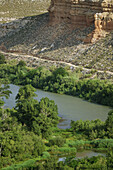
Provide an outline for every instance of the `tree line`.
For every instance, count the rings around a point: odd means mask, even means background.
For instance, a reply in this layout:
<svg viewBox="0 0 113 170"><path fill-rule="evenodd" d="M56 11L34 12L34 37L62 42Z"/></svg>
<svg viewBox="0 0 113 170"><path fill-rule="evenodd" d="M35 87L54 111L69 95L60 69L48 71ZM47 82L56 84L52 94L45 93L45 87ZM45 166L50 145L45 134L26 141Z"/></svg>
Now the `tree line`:
<svg viewBox="0 0 113 170"><path fill-rule="evenodd" d="M79 97L92 102L105 105L112 106L113 106L113 84L110 82L105 81L107 80L91 79L77 79L76 73L74 76L69 71L62 67L49 70L43 67L39 67L35 69L31 69L26 67L24 62L20 61L17 65L13 65L3 64L0 65L0 78L4 81L2 82L7 82L12 83L18 85L22 85L31 84L33 87L43 89L43 90L62 94L66 94Z"/></svg>
<svg viewBox="0 0 113 170"><path fill-rule="evenodd" d="M4 109L3 107L4 103L2 99L3 96L8 97L11 92L8 88L8 85L0 85L0 168L7 170L9 168L2 168L4 167L12 165L10 169L21 169L23 168L27 170L34 169L40 169L38 170L47 169L63 169L61 170L72 169L113 169L113 110L110 111L107 118L105 122L103 122L99 119L90 121L84 121L80 120L75 122L71 120L71 128L69 129L63 130L56 128L59 121L57 104L55 105L54 101L50 100L47 98L43 98L39 101L33 98L37 95L35 93L36 89L34 87L42 89L48 91L76 96L83 98L90 101L111 106L113 106L113 87L112 83L106 81L98 80L91 80L85 79L81 80L77 79L76 74L74 78L71 73L67 70L61 67L52 69L49 70L43 67L40 67L36 69L27 68L24 62L20 61L17 65L13 65L3 64L5 61L0 64L0 77L1 83L13 83L19 85L24 85L20 88L16 98L16 106L12 109ZM79 159L75 159L75 157L69 157L69 154L76 153L76 151L81 149L98 149L102 150L107 151L106 157L100 156L96 157ZM64 154L68 155L67 159L63 162L58 162L57 158L53 155L56 154Z"/></svg>
<svg viewBox="0 0 113 170"><path fill-rule="evenodd" d="M2 102L0 109L0 163L1 161L0 168L23 161L27 162L20 165L14 165L18 167L23 167L27 170L32 168L41 170L42 169L78 169L90 168L95 169L105 169L113 167L113 151L113 125L113 110L110 111L107 118L105 122L99 120L85 121L80 120L75 122L73 120L71 123L71 128L64 131L70 132L73 137L73 141L68 140L62 136L62 130L60 130L56 137L55 135L55 130L53 130L57 125L59 120L57 107L53 101L46 98L42 98L39 102L33 98L37 95L35 93L36 89L30 85L25 85L20 88L18 93L16 97L16 106L12 109L2 109L3 104ZM65 162L58 162L56 158L45 151L52 151L62 152L66 154L68 153L69 148L76 153L76 149L100 148L107 149L107 157L100 156L91 158L86 158L79 160L75 160L74 157L68 157ZM4 96L8 97L11 92L7 88L9 86L0 86L0 97ZM36 161L38 156L41 160ZM47 139L47 143L43 142ZM76 138L78 135L78 141ZM32 159L32 161L29 160Z"/></svg>
<svg viewBox="0 0 113 170"><path fill-rule="evenodd" d="M54 101L50 100L46 97L47 98L42 98L39 102L35 99L32 97L36 96L35 92L35 88L30 85L26 85L26 86L21 87L16 97L16 104L15 108L11 109L3 109L2 107L4 103L0 102L1 103L0 112L0 168L14 163L42 155L42 154L45 150L45 145L43 141L44 138L48 138L51 135L52 131L52 127L56 127L59 119L57 105L55 105ZM0 97L4 96L8 97L9 93L11 93L7 88L9 87L7 86L0 86ZM1 99L0 101L2 101L2 97Z"/></svg>

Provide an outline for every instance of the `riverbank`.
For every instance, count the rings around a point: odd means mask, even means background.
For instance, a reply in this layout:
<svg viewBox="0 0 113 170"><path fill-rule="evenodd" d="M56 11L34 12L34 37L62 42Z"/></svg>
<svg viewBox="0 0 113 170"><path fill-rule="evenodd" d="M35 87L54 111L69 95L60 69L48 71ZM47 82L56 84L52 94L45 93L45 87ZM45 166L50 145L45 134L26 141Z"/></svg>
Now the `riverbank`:
<svg viewBox="0 0 113 170"><path fill-rule="evenodd" d="M74 122L75 121L71 122L71 128L67 129L51 128L53 134L49 135L49 138L43 138L42 141L45 146L45 150L40 157L32 159L32 161L28 160L29 161L23 160L24 161L28 163L30 161L30 163L25 165L23 163L15 165L15 167L37 167L44 162L44 166L46 165L46 161L47 161L51 160L52 162L56 161L56 156L67 156L66 164L62 164L62 166L68 165L71 167L69 163L71 161L75 161L74 166L78 164L80 160L76 160L76 162L74 158L70 158L70 156L75 155L77 151L84 150L90 150L94 149L98 151L107 151L108 153L109 149L108 148L112 147L113 139L109 138L109 135L111 135L111 129L110 132L106 131L109 121L107 124L107 119L109 119L110 113L109 111L108 117L105 122L100 121L99 119L90 121L82 121L82 120ZM81 161L85 160L85 162L90 161L91 161L93 158L95 163L98 159L100 159L104 161L108 159L110 157L97 156L96 157L86 158L81 159ZM8 117L10 112L11 113L13 118L14 114L16 117L16 108L11 109L13 110L8 109ZM1 133L5 133L9 134L10 129L3 132ZM104 166L98 162L95 166ZM11 138L11 139L10 143L16 140ZM16 143L16 142L12 143L15 147ZM14 161L11 158L10 162ZM15 89L13 85L12 89ZM16 91L18 87L15 87ZM40 144L38 143L37 147ZM105 167L107 165L105 164L104 164ZM10 120L12 120L10 116ZM16 133L17 135L17 131L16 129ZM3 162L4 160L2 156ZM48 164L52 166L50 163ZM2 169L6 169L8 168L4 168ZM4 128L7 127L6 125ZM69 160L70 160L68 163L67 162ZM1 120L4 121L6 120ZM14 125L14 120L13 123ZM33 131L32 134L33 136ZM6 147L8 146L7 144ZM91 165L92 167L92 162Z"/></svg>
<svg viewBox="0 0 113 170"><path fill-rule="evenodd" d="M80 70L75 70L75 72L69 72L71 71L62 67L58 68L51 67L50 71L48 69L44 67L40 67L36 69L32 69L25 66L26 64L22 61L23 62L20 61L18 65L1 64L0 71L2 80L4 81L6 80L10 83L21 85L30 84L36 88L42 89L43 90L57 93L62 94L66 94L79 97L92 102L100 104L107 105L112 107L113 105L112 101L113 95L113 85L111 81L102 80L94 79L95 80L82 77L81 72L78 71Z"/></svg>
<svg viewBox="0 0 113 170"><path fill-rule="evenodd" d="M35 89L37 90L36 93L39 96L34 98L38 100L39 102L42 97L47 97L51 100L54 100L58 107L58 111L60 118L61 116L63 120L59 123L58 127L62 129L65 129L70 127L70 124L71 120L77 121L78 120L92 120L99 119L103 121L105 121L107 117L107 113L111 110L111 108L106 106L96 104L88 102L76 97L74 97L67 95L62 95L49 92L46 92L39 89ZM16 85L12 85L11 83L10 87L10 91L11 89L12 93L9 98L10 99L4 99L5 104L5 108L11 108L15 107L15 98L18 92L20 87Z"/></svg>
<svg viewBox="0 0 113 170"><path fill-rule="evenodd" d="M113 110L109 107L113 107L113 32L93 44L87 44L83 43L84 38L88 36L94 29L94 25L87 28L77 29L72 29L64 23L54 25L50 25L48 13L44 13L49 5L49 1L41 0L40 2L36 0L0 0L0 51L4 56L0 57L0 96L8 96L7 88L2 88L1 83L11 83L10 88L13 93L8 100L4 99L4 101L0 100L0 169L5 170L25 169L52 170L64 170L100 169L105 170L113 168ZM80 151L88 155L92 154L90 158L86 157L81 159L74 159ZM59 129L57 125L59 121L57 104L59 108L59 115L66 120L60 123ZM58 156L67 157L65 162L58 162ZM106 155L95 156L94 153L104 151ZM21 89L18 94L19 86L16 85L21 85ZM33 86L44 91L34 89ZM17 93L16 102L15 101L15 96ZM5 100L5 105L1 107ZM34 98L38 93L38 97ZM91 103L86 101L91 101Z"/></svg>
<svg viewBox="0 0 113 170"><path fill-rule="evenodd" d="M1 54L5 55L5 57L7 61L14 60L21 61L21 60L25 61L28 67L31 67L36 68L40 66L48 68L48 69L53 66L58 67L69 67L71 71L72 70L81 70L81 73L82 71L84 77L87 77L91 79L96 79L94 78L101 79L108 79L112 81L113 77L113 72L100 70L90 69L76 65L72 64L67 62L54 60L43 58L35 57L35 55L29 55L16 52L6 52L0 51Z"/></svg>

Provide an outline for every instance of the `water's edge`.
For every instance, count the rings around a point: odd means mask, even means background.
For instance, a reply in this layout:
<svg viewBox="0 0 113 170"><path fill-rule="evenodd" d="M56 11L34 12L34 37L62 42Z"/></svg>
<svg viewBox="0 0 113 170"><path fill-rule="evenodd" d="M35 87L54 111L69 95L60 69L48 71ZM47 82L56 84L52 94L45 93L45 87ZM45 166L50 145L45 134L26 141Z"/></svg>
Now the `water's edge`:
<svg viewBox="0 0 113 170"><path fill-rule="evenodd" d="M47 97L51 100L54 100L58 107L58 109L59 115L62 119L59 124L58 127L61 128L66 129L64 128L69 128L71 119L72 120L76 121L79 120L91 120L100 119L103 121L105 121L108 113L111 108L110 107L97 104L92 103L85 101L82 99L75 97L67 95L62 95L54 93L48 92L42 91L44 90L37 89L36 94L39 96L35 98L39 101L42 97ZM12 93L9 98L10 99L6 99L4 98L5 103L5 107L7 107L11 108L15 106L15 98L17 94L20 87L16 85L10 84L10 89L12 92Z"/></svg>

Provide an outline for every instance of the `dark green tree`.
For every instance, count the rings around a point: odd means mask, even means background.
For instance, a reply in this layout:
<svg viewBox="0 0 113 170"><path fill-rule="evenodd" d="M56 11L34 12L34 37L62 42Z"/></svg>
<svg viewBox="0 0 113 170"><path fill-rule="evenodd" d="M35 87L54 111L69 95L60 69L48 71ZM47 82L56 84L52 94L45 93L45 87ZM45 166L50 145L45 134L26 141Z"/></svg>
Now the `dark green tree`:
<svg viewBox="0 0 113 170"><path fill-rule="evenodd" d="M69 72L65 71L67 70L62 67L59 67L61 68L57 68L54 72L53 70L53 74L56 78L59 74L60 75L63 77L69 74L67 73Z"/></svg>
<svg viewBox="0 0 113 170"><path fill-rule="evenodd" d="M106 156L107 160L107 166L109 169L113 169L113 147L109 148L108 147L108 151Z"/></svg>
<svg viewBox="0 0 113 170"><path fill-rule="evenodd" d="M2 86L0 82L0 107L3 106L4 102L2 99L2 97L8 98L11 93L11 91L9 89L8 91L9 85L5 84L3 85Z"/></svg>
<svg viewBox="0 0 113 170"><path fill-rule="evenodd" d="M42 98L39 103L39 112L50 119L51 119L51 124L52 126L55 125L55 127L58 123L59 118L58 117L58 109L56 104L55 106L55 102L53 100L49 100L46 96L46 98Z"/></svg>
<svg viewBox="0 0 113 170"><path fill-rule="evenodd" d="M5 58L6 57L2 54L0 54L0 64L2 64L6 63Z"/></svg>
<svg viewBox="0 0 113 170"><path fill-rule="evenodd" d="M16 97L17 101L15 102L17 103L15 109L17 111L15 114L15 115L22 124L27 126L28 130L31 130L37 134L40 135L42 134L43 137L48 137L51 133L51 131L52 127L57 125L59 119L58 116L58 111L57 107L54 102L55 101L50 100L47 98L42 98L40 102L39 103L36 99L32 98L37 95L33 92L35 92L35 89L30 85L26 85L26 86L20 88L19 92Z"/></svg>
<svg viewBox="0 0 113 170"><path fill-rule="evenodd" d="M17 102L24 100L28 100L33 99L31 98L38 96L35 94L36 90L32 85L26 85L20 88L18 93L16 97L16 101L17 99L16 103Z"/></svg>
<svg viewBox="0 0 113 170"><path fill-rule="evenodd" d="M112 110L108 112L108 116L105 122L105 125L107 133L110 138L113 138L113 110Z"/></svg>
<svg viewBox="0 0 113 170"><path fill-rule="evenodd" d="M20 67L25 67L26 65L26 63L22 60L20 60L17 66Z"/></svg>
<svg viewBox="0 0 113 170"><path fill-rule="evenodd" d="M23 125L25 124L29 129L30 131L32 127L32 122L34 121L35 117L37 117L39 113L39 105L37 100L32 98L36 96L37 96L34 92L36 91L35 88L34 89L31 85L27 85L25 86L24 86L20 88L18 93L16 97L16 103L17 103L15 108L17 112L16 115L16 116L18 119L22 124Z"/></svg>

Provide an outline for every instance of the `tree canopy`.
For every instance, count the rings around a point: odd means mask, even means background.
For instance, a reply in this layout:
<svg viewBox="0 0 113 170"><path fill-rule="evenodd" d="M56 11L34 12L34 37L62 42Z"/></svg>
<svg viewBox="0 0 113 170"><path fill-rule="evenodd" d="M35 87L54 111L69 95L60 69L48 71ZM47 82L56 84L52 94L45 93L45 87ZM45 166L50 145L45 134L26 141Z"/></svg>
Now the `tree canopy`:
<svg viewBox="0 0 113 170"><path fill-rule="evenodd" d="M50 135L51 131L51 127L53 127L57 125L59 119L58 116L58 111L57 107L54 102L55 101L50 100L46 97L47 98L42 98L39 103L36 99L32 98L36 96L35 91L35 89L30 85L25 85L25 86L20 88L18 93L16 97L16 103L15 110L17 111L15 114L15 115L17 118L22 124L22 125L26 125L28 129L35 132L36 134L41 135L44 137L46 137Z"/></svg>
<svg viewBox="0 0 113 170"><path fill-rule="evenodd" d="M0 54L0 64L4 64L6 61L5 60L5 56L2 54Z"/></svg>
<svg viewBox="0 0 113 170"><path fill-rule="evenodd" d="M11 91L9 89L8 91L9 85L5 84L3 85L2 86L0 81L0 83L0 107L3 106L4 102L2 99L2 97L4 97L8 98L11 93Z"/></svg>

